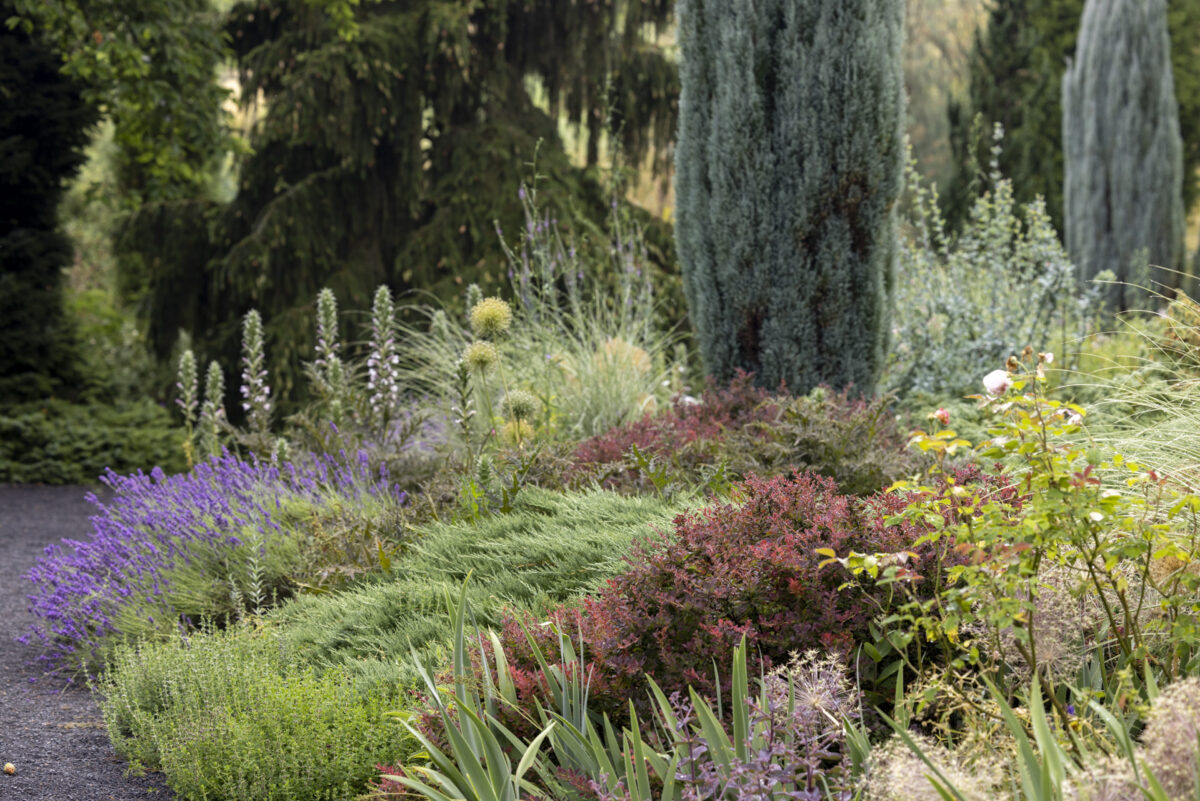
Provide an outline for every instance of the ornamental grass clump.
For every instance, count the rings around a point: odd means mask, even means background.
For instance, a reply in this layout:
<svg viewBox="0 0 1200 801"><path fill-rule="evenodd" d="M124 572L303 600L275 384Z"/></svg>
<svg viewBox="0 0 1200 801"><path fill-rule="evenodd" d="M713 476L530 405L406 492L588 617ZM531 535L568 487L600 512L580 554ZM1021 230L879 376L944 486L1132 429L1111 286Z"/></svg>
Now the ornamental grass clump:
<svg viewBox="0 0 1200 801"><path fill-rule="evenodd" d="M167 477L161 470L124 476L110 472L101 479L114 493L110 501L88 496L96 509L91 537L50 545L26 576L34 585L29 608L37 620L26 639L45 647L43 658L53 666L70 666L84 660L93 663L114 635L142 635L200 622L203 618L241 616L252 598L257 606L290 593L287 575L299 566L305 519L314 511L345 502L365 509L394 507L407 500L385 474L371 470L365 457L341 462L322 456L276 466L254 458L244 460L227 453L199 464L188 474Z"/></svg>
<svg viewBox="0 0 1200 801"><path fill-rule="evenodd" d="M406 386L417 395L431 399L445 418L454 422L459 457L468 464L479 455L479 442L501 433L507 422L494 399L514 389L529 392L539 400L540 417L526 419L540 442L567 441L599 433L653 411L680 389L678 365L669 365L678 336L660 328L648 269L649 259L639 230L615 202L608 231L594 231L595 248L564 233L557 220L537 208L535 191L520 190L527 221L515 244L504 243L509 265L511 298L487 297L473 284L465 292L466 315L441 309L410 308L409 320L399 323L405 347L401 355ZM477 413L471 417L463 396L462 362L469 366L470 400ZM508 425L508 440L527 443L522 425Z"/></svg>

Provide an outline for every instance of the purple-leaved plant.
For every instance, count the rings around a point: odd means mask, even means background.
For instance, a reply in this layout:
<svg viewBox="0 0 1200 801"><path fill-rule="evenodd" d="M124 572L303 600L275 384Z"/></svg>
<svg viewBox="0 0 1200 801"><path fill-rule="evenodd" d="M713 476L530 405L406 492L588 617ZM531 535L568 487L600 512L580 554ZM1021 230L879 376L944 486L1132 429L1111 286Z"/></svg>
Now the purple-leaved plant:
<svg viewBox="0 0 1200 801"><path fill-rule="evenodd" d="M132 610L145 615L151 625L187 625L172 602L172 571L197 559L219 563L243 543L236 534L248 532L266 546L287 535L285 508L298 502L315 509L339 502L359 507L366 503L403 504L407 497L388 477L386 468L372 469L366 453L315 456L279 465L258 459L242 460L226 451L198 465L189 473L167 477L159 468L148 474L120 475L110 471L101 479L114 493L106 503L93 494L88 499L97 509L90 538L49 545L26 577L36 586L28 601L37 621L21 641L43 645L42 659L52 669L95 658L107 637L120 633L120 618Z"/></svg>

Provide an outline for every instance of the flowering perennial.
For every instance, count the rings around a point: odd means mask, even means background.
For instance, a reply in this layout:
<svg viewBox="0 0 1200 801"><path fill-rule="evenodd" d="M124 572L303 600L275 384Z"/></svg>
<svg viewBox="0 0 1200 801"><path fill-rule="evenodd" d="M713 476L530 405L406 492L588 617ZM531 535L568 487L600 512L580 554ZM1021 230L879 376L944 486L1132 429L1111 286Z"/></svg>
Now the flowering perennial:
<svg viewBox="0 0 1200 801"><path fill-rule="evenodd" d="M395 308L390 291L386 285L380 285L375 296L372 315L370 350L367 361L368 387L372 412L381 417L389 417L398 406L401 392L399 369L400 360L396 338Z"/></svg>
<svg viewBox="0 0 1200 801"><path fill-rule="evenodd" d="M110 470L102 479L115 497L103 502L94 493L88 499L97 509L90 538L49 545L26 577L35 585L29 608L38 620L23 640L40 642L48 650L43 657L53 665L95 656L103 638L118 631L118 616L133 609L159 624L179 619L170 595L172 569L198 558L219 558L242 544L242 538L257 539L266 548L289 532L284 528L284 509L298 502L322 507L335 499L361 503L371 498L389 503L403 503L406 495L390 481L385 469L371 471L364 453L353 459L314 456L301 462L276 465L254 459L246 462L228 453L197 465L190 473L167 477L159 468L148 474L118 475Z"/></svg>

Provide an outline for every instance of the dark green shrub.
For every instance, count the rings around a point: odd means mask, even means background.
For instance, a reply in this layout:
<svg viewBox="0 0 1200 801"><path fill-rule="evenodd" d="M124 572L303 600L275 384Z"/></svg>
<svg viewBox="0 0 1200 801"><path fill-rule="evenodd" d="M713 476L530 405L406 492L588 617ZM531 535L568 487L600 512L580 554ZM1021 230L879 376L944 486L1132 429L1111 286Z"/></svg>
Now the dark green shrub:
<svg viewBox="0 0 1200 801"><path fill-rule="evenodd" d="M738 368L755 374L760 385L805 392L821 383L869 394L883 363L897 243L895 208L903 183L905 105L901 63L904 5L893 0L680 0L681 94L676 171L677 210L676 237L689 309L707 371L719 381L728 381Z"/></svg>
<svg viewBox="0 0 1200 801"><path fill-rule="evenodd" d="M107 467L121 474L160 466L169 474L186 469L182 447L183 433L173 422L167 410L148 400L109 405L74 405L58 399L39 404L27 404L0 412L0 483L82 484L95 482Z"/></svg>

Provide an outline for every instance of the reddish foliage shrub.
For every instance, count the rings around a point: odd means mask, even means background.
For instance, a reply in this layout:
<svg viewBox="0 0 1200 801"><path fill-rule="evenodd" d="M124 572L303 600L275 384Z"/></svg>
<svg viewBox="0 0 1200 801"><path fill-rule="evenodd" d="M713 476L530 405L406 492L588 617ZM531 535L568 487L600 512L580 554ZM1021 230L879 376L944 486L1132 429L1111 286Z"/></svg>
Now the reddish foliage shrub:
<svg viewBox="0 0 1200 801"><path fill-rule="evenodd" d="M380 763L375 765L376 770L379 771L379 776L368 786L368 798L399 798L407 795L411 792L402 783L384 777L389 775L400 776L407 776L403 768Z"/></svg>
<svg viewBox="0 0 1200 801"><path fill-rule="evenodd" d="M728 387L717 387L711 382L697 402L678 397L668 412L616 427L577 446L570 477L576 479L598 477L606 489L644 489L636 468L624 465L633 445L649 458L675 457L685 468L712 461L714 446L722 440L727 432L740 430L752 423L767 422L778 414L778 407L768 392L753 385L753 376L740 370Z"/></svg>
<svg viewBox="0 0 1200 801"><path fill-rule="evenodd" d="M790 477L751 478L739 486L742 505L721 504L675 519L675 531L636 545L627 570L579 606L559 609L552 617L566 634L582 637L592 669L591 696L593 708L622 719L629 699L640 705L647 701L643 675L650 674L667 694L691 686L710 696L714 690L713 664L726 673L734 646L745 636L768 668L798 649L823 648L848 652L868 637L868 625L879 608L869 594L885 591L856 583L839 590L848 577L837 563L823 568L817 549L828 548L838 553L911 551L924 530L909 522L887 526L886 519L903 511L908 499L899 493L881 493L864 500L839 494L833 480L799 472ZM523 699L541 695L542 683L519 621L507 619L502 635ZM945 552L926 545L915 549L919 557L915 567L925 585L939 573ZM530 627L548 655L558 653L554 635L547 627ZM987 480L973 467L954 476L958 483Z"/></svg>
<svg viewBox="0 0 1200 801"><path fill-rule="evenodd" d="M653 486L630 454L634 446L647 461L655 460L656 470L665 467L672 481L690 485L705 484L704 468L723 464L727 477L736 479L753 474L763 476L784 475L800 468L834 478L845 493L867 495L912 469L911 459L905 452L905 440L897 430L887 397L864 400L852 396L849 389L838 394L823 388L807 396L772 395L752 385L750 375L741 372L728 388L709 387L698 403L678 400L669 412L615 428L578 445L565 483L580 484L595 481L611 491L646 492Z"/></svg>

